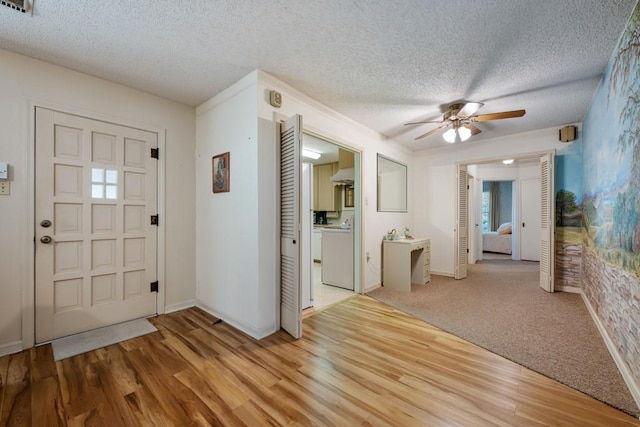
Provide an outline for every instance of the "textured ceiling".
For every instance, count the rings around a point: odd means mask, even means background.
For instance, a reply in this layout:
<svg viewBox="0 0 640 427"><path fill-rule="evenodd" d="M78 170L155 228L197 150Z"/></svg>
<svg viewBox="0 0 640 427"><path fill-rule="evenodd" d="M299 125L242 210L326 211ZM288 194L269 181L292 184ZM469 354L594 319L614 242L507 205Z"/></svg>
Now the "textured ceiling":
<svg viewBox="0 0 640 427"><path fill-rule="evenodd" d="M635 4L636 0L515 0L455 0L441 1L397 0L354 0L346 1L310 0L240 0L218 1L113 0L107 1L36 0L32 13L24 14L0 6L0 47L194 106L207 100L254 69L262 69L335 110L408 146L412 151L444 145L439 133L416 142L412 139L436 125L402 126L407 121L440 119L444 107L458 100L485 102L479 114L526 108L527 114L522 118L480 123L481 132L473 141L581 121L603 72Z"/></svg>

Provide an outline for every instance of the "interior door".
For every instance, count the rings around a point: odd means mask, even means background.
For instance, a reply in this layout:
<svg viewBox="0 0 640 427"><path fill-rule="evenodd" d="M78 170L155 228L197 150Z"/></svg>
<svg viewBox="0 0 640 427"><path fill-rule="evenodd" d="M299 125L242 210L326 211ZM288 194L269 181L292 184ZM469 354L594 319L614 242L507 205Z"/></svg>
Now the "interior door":
<svg viewBox="0 0 640 427"><path fill-rule="evenodd" d="M457 213L455 235L455 279L462 279L467 277L468 250L468 177L466 165L458 165L456 180L457 194L456 200L457 202Z"/></svg>
<svg viewBox="0 0 640 427"><path fill-rule="evenodd" d="M521 211L520 251L521 259L531 261L540 261L541 251L541 241L540 237L541 229L541 179L537 178L520 179L521 205L520 213Z"/></svg>
<svg viewBox="0 0 640 427"><path fill-rule="evenodd" d="M151 216L157 214L157 161L151 157L151 150L157 148L157 134L46 109L36 108L36 115L35 264L36 342L42 342L75 333L155 314L157 292L152 292L151 283L157 281L157 227L151 224Z"/></svg>
<svg viewBox="0 0 640 427"><path fill-rule="evenodd" d="M301 221L301 172L300 155L302 124L302 116L296 115L281 124L280 141L280 264L280 307L281 327L295 338L300 338L302 334L301 295L301 244L300 239Z"/></svg>
<svg viewBox="0 0 640 427"><path fill-rule="evenodd" d="M540 158L540 168L541 172L540 185L541 205L540 226L540 284L541 288L548 292L554 292L554 266L553 262L554 246L554 214L553 155L547 154Z"/></svg>

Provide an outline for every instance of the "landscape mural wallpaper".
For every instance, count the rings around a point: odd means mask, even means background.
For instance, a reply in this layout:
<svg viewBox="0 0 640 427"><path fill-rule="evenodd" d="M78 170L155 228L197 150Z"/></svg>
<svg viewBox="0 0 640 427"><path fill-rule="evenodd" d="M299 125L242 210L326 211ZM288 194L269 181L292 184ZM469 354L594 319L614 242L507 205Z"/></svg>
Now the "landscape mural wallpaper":
<svg viewBox="0 0 640 427"><path fill-rule="evenodd" d="M606 69L602 80L595 94L583 124L583 171L584 189L582 197L583 225L582 285L584 294L616 348L626 367L628 375L635 384L636 397L640 391L640 141L640 2L635 8Z"/></svg>
<svg viewBox="0 0 640 427"><path fill-rule="evenodd" d="M583 246L582 231L583 171L582 139L578 130L578 136L576 140L567 144L563 149L557 150L555 160L555 187L556 191L555 198L555 285L561 289L568 287L580 288L582 277L582 258Z"/></svg>

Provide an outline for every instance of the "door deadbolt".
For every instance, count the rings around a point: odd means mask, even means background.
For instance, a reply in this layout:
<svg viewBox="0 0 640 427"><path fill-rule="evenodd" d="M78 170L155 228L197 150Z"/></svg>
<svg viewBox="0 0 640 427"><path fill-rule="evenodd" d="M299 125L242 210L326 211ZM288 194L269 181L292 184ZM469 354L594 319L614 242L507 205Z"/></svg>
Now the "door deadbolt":
<svg viewBox="0 0 640 427"><path fill-rule="evenodd" d="M52 239L50 236L44 236L40 238L40 240L41 242L46 244L51 243Z"/></svg>
<svg viewBox="0 0 640 427"><path fill-rule="evenodd" d="M50 220L45 220L41 221L40 225L43 227L47 228L51 226L52 224Z"/></svg>

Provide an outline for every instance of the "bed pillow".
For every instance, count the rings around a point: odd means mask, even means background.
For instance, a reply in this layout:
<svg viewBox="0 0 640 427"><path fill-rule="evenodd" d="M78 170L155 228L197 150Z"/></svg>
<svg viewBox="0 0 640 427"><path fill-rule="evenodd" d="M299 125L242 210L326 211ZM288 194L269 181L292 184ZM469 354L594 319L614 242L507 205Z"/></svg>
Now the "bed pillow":
<svg viewBox="0 0 640 427"><path fill-rule="evenodd" d="M509 223L505 223L499 226L499 227L497 230L498 234L502 235L507 234L512 234L512 226L510 222Z"/></svg>

